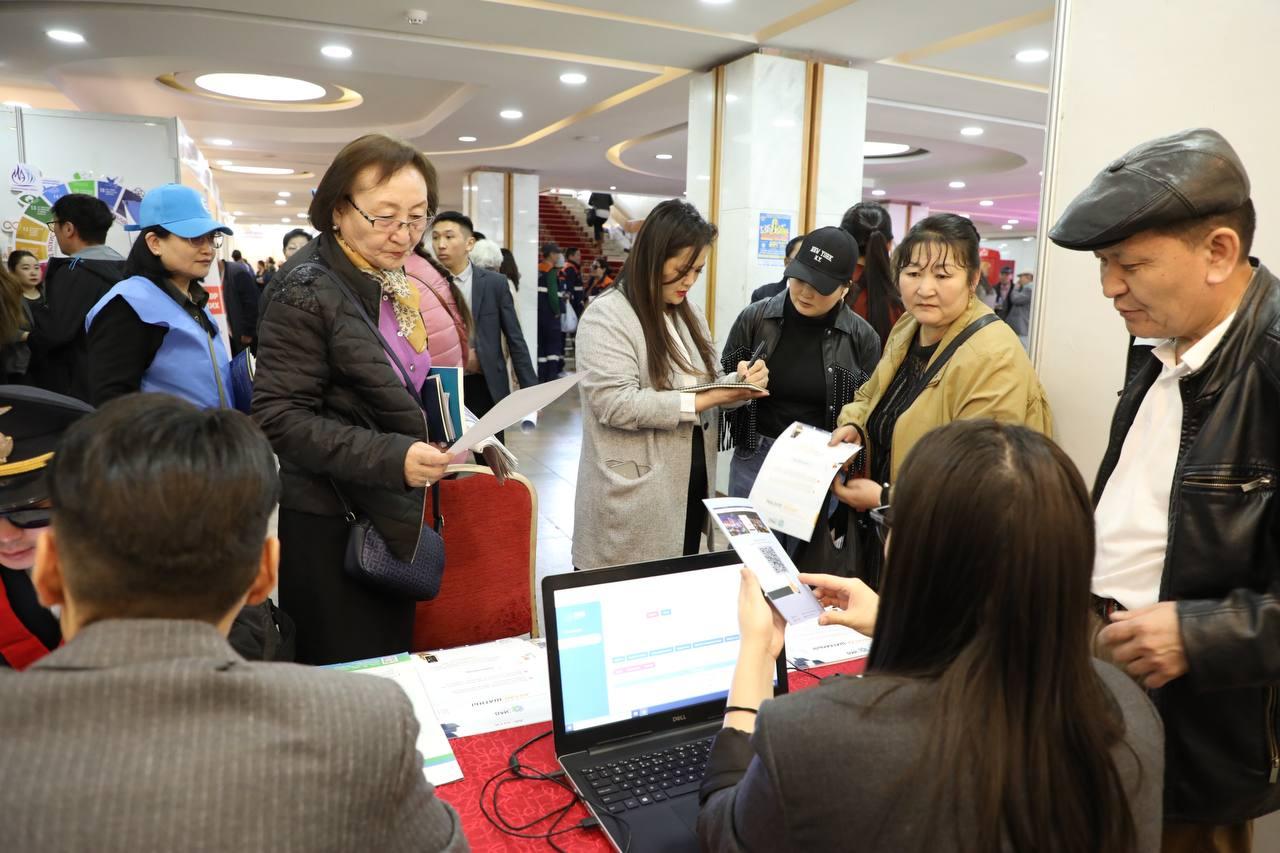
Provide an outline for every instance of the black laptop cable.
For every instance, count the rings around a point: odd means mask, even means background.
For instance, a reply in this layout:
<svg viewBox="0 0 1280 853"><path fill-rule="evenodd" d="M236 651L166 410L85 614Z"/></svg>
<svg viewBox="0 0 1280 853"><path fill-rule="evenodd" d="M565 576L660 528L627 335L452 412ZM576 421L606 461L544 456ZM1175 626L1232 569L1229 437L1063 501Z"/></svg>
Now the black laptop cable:
<svg viewBox="0 0 1280 853"><path fill-rule="evenodd" d="M820 682L823 680L820 676L813 674L808 668L800 666L794 659L788 659L787 663L795 672L803 674Z"/></svg>

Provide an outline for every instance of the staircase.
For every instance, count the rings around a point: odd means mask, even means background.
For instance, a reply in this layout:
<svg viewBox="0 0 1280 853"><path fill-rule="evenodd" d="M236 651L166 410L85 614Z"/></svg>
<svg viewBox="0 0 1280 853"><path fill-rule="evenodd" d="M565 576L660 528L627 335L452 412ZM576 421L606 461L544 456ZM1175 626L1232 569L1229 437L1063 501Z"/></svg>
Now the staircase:
<svg viewBox="0 0 1280 853"><path fill-rule="evenodd" d="M584 272L598 255L595 249L594 232L586 223L586 208L580 200L571 196L539 194L539 243L554 242L564 249L575 247L581 250L581 268ZM606 234L605 255L612 275L616 277L621 267L625 254Z"/></svg>

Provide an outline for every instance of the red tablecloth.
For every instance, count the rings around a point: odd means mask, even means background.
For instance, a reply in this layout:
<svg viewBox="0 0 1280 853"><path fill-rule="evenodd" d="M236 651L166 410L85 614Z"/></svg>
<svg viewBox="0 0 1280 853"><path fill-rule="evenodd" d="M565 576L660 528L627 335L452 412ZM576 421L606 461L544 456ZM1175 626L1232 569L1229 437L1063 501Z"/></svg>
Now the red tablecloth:
<svg viewBox="0 0 1280 853"><path fill-rule="evenodd" d="M481 814L479 796L485 781L505 767L512 751L532 737L550 729L548 722L453 740L452 746L464 774L464 779L437 788L437 794L457 810L472 848L477 851L550 850L545 840L516 839L499 831ZM503 814L509 822L519 825L554 810L570 800L571 794L551 782L519 782L506 785L500 798ZM557 836L557 843L567 851L608 851L611 847L600 829L588 829ZM521 760L525 765L549 772L558 769L552 740L549 736L540 740L522 753ZM816 668L810 671L821 677L840 673L851 674L862 672L866 661L858 660ZM803 673L791 672L788 685L792 692L815 686L818 681ZM572 826L588 816L584 807L577 803L560 824L560 828ZM534 833L547 831L550 820L528 831Z"/></svg>

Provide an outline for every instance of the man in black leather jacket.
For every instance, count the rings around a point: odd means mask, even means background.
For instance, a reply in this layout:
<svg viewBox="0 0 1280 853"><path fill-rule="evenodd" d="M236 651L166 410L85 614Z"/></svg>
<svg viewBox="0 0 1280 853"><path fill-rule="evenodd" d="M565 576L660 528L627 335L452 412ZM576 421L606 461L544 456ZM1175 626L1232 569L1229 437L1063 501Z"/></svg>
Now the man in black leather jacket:
<svg viewBox="0 0 1280 853"><path fill-rule="evenodd" d="M1102 286L1135 338L1163 340L1148 354L1139 354L1116 409L1108 446L1095 487L1098 547L1093 580L1094 606L1099 619L1098 650L1150 690L1166 730L1165 850L1250 850L1253 819L1280 808L1277 690L1280 686L1280 516L1276 501L1280 458L1280 281L1249 255L1255 221L1248 176L1232 147L1214 130L1194 129L1144 143L1110 164L1070 206L1049 233L1064 248L1092 251L1100 259Z"/></svg>

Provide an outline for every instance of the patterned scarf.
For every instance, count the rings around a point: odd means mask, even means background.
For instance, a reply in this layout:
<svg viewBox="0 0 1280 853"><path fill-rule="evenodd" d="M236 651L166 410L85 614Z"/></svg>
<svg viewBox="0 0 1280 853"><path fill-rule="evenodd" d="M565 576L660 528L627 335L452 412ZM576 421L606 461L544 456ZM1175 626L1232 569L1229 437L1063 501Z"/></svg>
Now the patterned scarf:
<svg viewBox="0 0 1280 853"><path fill-rule="evenodd" d="M373 267L339 235L335 234L338 244L355 267L377 282L381 293L390 298L397 322L399 336L405 339L417 353L424 352L428 339L420 308L420 295L416 287L411 284L403 269L384 270Z"/></svg>

